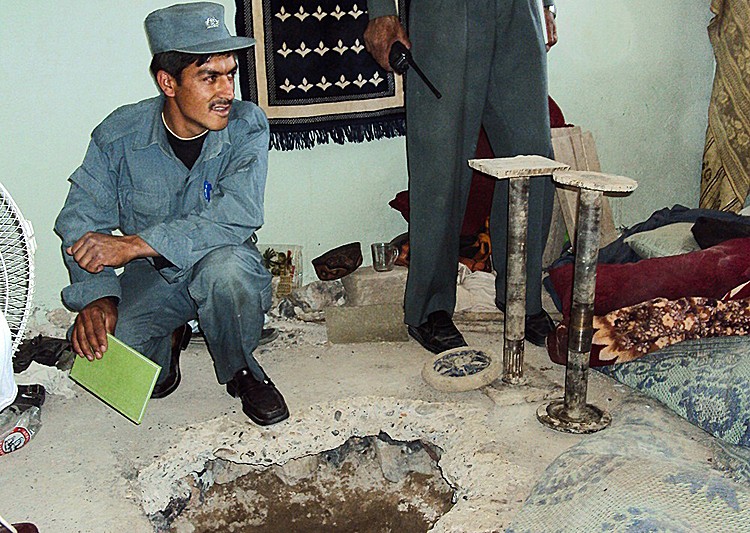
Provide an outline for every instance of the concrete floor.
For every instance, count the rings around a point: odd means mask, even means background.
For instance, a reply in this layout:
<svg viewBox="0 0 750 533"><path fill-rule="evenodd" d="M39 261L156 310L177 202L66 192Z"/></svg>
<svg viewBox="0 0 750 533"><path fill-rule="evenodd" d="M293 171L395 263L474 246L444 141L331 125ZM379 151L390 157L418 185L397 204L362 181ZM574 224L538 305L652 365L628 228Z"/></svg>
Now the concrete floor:
<svg viewBox="0 0 750 533"><path fill-rule="evenodd" d="M546 399L561 397L565 368L550 363L545 350L526 344L526 385L510 386L497 382L481 390L459 393L443 393L430 388L419 375L429 355L416 342L328 345L324 325L292 321L276 321L281 334L276 341L258 350L257 358L285 396L292 414L289 420L269 428L259 428L246 419L237 400L229 396L216 381L205 345L193 342L182 356L183 383L173 395L150 403L141 426L132 423L77 386L75 398L49 395L42 409L43 427L27 446L0 459L0 513L11 522L32 521L44 532L154 532L146 513L162 508L183 477L199 469L212 454L235 461L251 463L262 444L264 459L255 464L281 463L306 454L335 448L352 435L376 434L383 428L395 439L422 438L437 443L446 450L441 465L444 475L464 498L435 526L435 531L500 531L508 525L541 473L558 455L585 437L554 432L537 423L535 411ZM623 408L632 408L633 402L649 403L642 396L594 371L590 374L589 401L610 411L615 425ZM469 344L502 354L501 323L459 324ZM682 427L690 425L670 413L669 424ZM332 432L334 411L338 430ZM400 421L388 423L394 412Z"/></svg>

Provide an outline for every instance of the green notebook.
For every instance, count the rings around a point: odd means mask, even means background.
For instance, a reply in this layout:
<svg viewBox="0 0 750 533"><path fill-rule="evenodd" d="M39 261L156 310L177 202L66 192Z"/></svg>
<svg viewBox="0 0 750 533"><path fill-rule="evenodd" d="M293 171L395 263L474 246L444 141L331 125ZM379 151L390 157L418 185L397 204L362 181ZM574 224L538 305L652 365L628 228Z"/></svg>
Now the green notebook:
<svg viewBox="0 0 750 533"><path fill-rule="evenodd" d="M139 425L160 372L161 367L114 337L108 334L108 348L101 359L92 361L82 357L76 357L70 373L71 378L109 405Z"/></svg>

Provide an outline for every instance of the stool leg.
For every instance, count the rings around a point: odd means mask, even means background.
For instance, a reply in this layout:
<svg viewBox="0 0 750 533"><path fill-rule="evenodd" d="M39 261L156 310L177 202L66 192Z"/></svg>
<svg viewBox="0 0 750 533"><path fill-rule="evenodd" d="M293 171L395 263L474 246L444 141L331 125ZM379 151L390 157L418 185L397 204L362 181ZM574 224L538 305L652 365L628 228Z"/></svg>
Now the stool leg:
<svg viewBox="0 0 750 533"><path fill-rule="evenodd" d="M529 177L519 177L509 179L508 238L506 288L506 304L504 324L503 381L512 384L519 384L523 378L523 368L525 325L526 277L526 245L528 222Z"/></svg>
<svg viewBox="0 0 750 533"><path fill-rule="evenodd" d="M576 232L576 252L573 297L569 331L568 354L566 370L564 400L552 402L546 406L541 406L537 413L539 420L552 429L572 433L591 433L606 428L611 421L610 415L605 411L586 403L589 363L593 332L593 314L596 279L596 267L600 237L599 227L603 194L599 191L580 189L579 194L579 202Z"/></svg>

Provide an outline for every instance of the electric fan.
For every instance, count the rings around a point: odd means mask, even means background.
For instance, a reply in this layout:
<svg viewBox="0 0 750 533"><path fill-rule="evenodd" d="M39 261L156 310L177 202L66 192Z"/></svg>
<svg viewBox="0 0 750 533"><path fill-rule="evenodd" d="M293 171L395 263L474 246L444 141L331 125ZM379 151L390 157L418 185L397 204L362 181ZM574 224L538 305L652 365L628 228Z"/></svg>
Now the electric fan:
<svg viewBox="0 0 750 533"><path fill-rule="evenodd" d="M22 339L31 309L31 303L34 286L34 267L33 260L36 244L31 223L23 217L19 209L6 189L0 183L0 310L6 319L11 333L12 343L11 354L15 352Z"/></svg>

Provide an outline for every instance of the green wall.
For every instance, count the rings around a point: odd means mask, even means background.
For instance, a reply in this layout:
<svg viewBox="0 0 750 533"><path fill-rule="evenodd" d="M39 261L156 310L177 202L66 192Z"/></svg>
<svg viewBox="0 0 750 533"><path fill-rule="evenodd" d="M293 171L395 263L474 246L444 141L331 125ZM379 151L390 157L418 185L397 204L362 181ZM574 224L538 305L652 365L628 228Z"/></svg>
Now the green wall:
<svg viewBox="0 0 750 533"><path fill-rule="evenodd" d="M632 198L614 202L616 222L627 225L643 219L656 209L676 203L696 206L699 188L700 163L714 61L704 28L711 16L704 0L622 0L616 3L599 0L558 0L561 43L550 52L550 92L564 111L567 121L595 132L604 171L635 177L641 185ZM67 177L81 163L91 130L117 106L151 96L156 90L147 71L149 55L142 22L149 12L174 1L132 0L125 2L70 0L15 2L0 0L0 59L3 65L0 87L4 100L1 110L0 180L35 227L37 241L35 306L42 310L59 307L59 291L68 281L52 226L68 190ZM266 199L266 223L259 236L262 242L304 245L306 282L315 278L308 260L337 245L356 240L362 241L367 264L369 243L389 239L406 230L405 221L386 203L407 186L404 139L396 139L360 144L330 145L304 151L271 153ZM234 2L223 0L233 28Z"/></svg>

